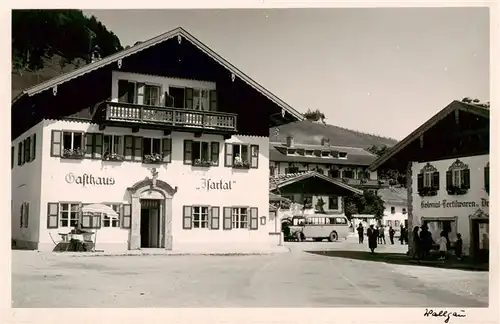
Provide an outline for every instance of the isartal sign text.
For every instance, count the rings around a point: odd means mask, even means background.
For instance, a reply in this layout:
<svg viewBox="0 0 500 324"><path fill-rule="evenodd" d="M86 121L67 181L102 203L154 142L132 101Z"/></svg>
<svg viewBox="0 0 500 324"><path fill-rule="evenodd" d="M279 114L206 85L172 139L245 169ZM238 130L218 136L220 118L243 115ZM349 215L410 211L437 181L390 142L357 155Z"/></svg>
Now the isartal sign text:
<svg viewBox="0 0 500 324"><path fill-rule="evenodd" d="M112 177L96 177L91 174L87 174L85 173L81 175L76 175L73 173L68 173L65 177L65 181L70 184L74 184L72 183L78 184L84 186L91 185L106 186L110 186L115 184L115 179Z"/></svg>
<svg viewBox="0 0 500 324"><path fill-rule="evenodd" d="M222 179L218 181L217 180L213 180L209 178L202 178L201 181L201 186L197 187L196 189L200 190L202 189L207 191L214 190L220 190L224 191L228 190L232 190L232 185L237 181L226 181Z"/></svg>
<svg viewBox="0 0 500 324"><path fill-rule="evenodd" d="M421 209L436 208L472 208L485 207L489 207L489 200L481 198L480 202L470 201L447 200L445 199L441 201L422 201L420 205Z"/></svg>

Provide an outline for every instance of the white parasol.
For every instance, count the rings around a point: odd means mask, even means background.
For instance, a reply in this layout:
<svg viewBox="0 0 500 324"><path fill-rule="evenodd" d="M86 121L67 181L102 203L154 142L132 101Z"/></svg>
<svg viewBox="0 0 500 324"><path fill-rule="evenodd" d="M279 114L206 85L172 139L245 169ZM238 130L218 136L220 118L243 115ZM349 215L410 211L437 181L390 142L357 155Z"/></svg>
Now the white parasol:
<svg viewBox="0 0 500 324"><path fill-rule="evenodd" d="M119 214L112 208L106 205L102 204L88 204L90 205L86 205L81 208L81 214L88 214L86 213L105 215L111 219L119 219ZM95 234L94 238L94 242L93 251L95 251L95 249L97 238L97 228Z"/></svg>

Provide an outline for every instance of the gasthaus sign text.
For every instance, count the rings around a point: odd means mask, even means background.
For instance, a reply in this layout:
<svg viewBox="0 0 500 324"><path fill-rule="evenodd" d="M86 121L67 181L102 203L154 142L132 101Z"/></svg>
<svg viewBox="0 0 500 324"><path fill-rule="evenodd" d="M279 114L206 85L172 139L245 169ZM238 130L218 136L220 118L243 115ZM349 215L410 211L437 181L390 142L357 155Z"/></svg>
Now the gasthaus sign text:
<svg viewBox="0 0 500 324"><path fill-rule="evenodd" d="M420 206L422 209L441 208L472 208L485 207L489 207L489 200L481 198L480 202L470 201L447 200L446 199L439 201L422 201Z"/></svg>
<svg viewBox="0 0 500 324"><path fill-rule="evenodd" d="M91 186L111 186L115 184L115 179L112 177L95 177L94 175L85 173L80 175L76 175L73 173L68 173L65 177L65 181L70 184L76 184L84 186L82 187Z"/></svg>

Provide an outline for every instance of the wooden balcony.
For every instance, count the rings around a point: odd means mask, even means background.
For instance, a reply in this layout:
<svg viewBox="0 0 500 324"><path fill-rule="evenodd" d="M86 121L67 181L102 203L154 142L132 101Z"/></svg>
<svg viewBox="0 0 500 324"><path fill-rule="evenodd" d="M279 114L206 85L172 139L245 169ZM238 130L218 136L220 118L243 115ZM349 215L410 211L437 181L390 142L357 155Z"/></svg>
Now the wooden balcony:
<svg viewBox="0 0 500 324"><path fill-rule="evenodd" d="M204 111L166 107L148 106L124 103L111 102L107 102L105 112L105 121L114 124L121 124L136 127L150 127L163 129L168 128L181 130L182 129L192 129L193 132L234 133L237 131L237 115L230 113L210 111Z"/></svg>

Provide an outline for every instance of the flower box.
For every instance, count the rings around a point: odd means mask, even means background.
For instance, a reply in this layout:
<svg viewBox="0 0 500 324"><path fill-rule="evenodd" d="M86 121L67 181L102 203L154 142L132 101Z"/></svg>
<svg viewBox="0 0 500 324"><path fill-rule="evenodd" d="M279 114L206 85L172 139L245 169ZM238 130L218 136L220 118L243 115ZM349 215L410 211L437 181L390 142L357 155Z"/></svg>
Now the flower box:
<svg viewBox="0 0 500 324"><path fill-rule="evenodd" d="M162 154L158 154L154 153L156 154L146 155L145 155L143 159L143 163L158 164L164 163L163 162L163 158Z"/></svg>
<svg viewBox="0 0 500 324"><path fill-rule="evenodd" d="M238 169L249 169L250 167L250 165L248 161L244 161L240 162L234 161L233 166L233 168Z"/></svg>
<svg viewBox="0 0 500 324"><path fill-rule="evenodd" d="M419 196L424 197L436 196L437 195L437 191L435 188L429 187L422 187L424 188L420 188L418 191Z"/></svg>
<svg viewBox="0 0 500 324"><path fill-rule="evenodd" d="M446 189L448 194L451 195L463 195L467 193L468 189L457 187L459 186L451 186Z"/></svg>
<svg viewBox="0 0 500 324"><path fill-rule="evenodd" d="M209 167L214 165L215 164L211 161L203 160L199 159L195 159L192 164L193 166L204 167Z"/></svg>
<svg viewBox="0 0 500 324"><path fill-rule="evenodd" d="M120 162L124 161L124 157L123 155L115 154L106 154L103 156L103 160L106 161L115 161Z"/></svg>
<svg viewBox="0 0 500 324"><path fill-rule="evenodd" d="M61 157L67 159L83 159L84 157L85 152L81 149L77 148L78 149L64 149L62 154Z"/></svg>

